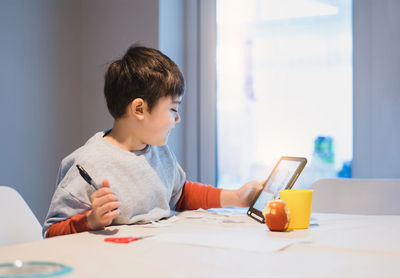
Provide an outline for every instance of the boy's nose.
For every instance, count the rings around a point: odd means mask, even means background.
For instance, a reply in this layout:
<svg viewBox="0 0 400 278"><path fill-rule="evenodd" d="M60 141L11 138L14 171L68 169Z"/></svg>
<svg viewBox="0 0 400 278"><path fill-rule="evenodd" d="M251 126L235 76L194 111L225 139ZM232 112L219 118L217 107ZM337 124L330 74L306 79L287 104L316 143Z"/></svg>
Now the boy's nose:
<svg viewBox="0 0 400 278"><path fill-rule="evenodd" d="M180 122L180 117L179 113L176 113L175 120L175 122L176 124Z"/></svg>

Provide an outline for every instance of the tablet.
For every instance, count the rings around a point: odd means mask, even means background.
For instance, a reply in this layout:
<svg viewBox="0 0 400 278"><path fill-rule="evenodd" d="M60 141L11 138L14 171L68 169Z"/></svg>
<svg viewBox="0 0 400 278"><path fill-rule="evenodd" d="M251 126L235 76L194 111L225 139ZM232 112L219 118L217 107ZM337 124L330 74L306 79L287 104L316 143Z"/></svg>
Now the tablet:
<svg viewBox="0 0 400 278"><path fill-rule="evenodd" d="M270 175L264 184L262 189L253 202L248 211L247 214L259 222L264 223L264 217L262 211L265 207L268 201L273 200L275 194L278 199L280 191L286 189L291 189L300 174L305 166L307 162L307 158L297 157L292 157L282 156L273 169Z"/></svg>

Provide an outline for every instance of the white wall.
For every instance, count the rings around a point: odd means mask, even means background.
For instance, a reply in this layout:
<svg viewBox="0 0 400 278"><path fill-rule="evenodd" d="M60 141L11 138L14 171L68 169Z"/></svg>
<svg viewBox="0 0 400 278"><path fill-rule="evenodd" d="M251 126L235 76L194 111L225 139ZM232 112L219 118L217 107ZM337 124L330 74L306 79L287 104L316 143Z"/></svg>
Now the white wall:
<svg viewBox="0 0 400 278"><path fill-rule="evenodd" d="M81 137L79 128L80 118L80 94L82 90L81 67L81 21L79 11L80 1L63 0L57 1L37 0L33 1L11 0L7 1L1 0L0 5L0 112L0 126L2 132L0 138L0 184L11 186L17 189L31 207L36 216L43 222L53 191L59 163L62 157L81 143Z"/></svg>
<svg viewBox="0 0 400 278"><path fill-rule="evenodd" d="M400 16L400 1L396 0L354 0L353 24L354 32L354 133L354 147L353 176L361 178L400 178Z"/></svg>
<svg viewBox="0 0 400 278"><path fill-rule="evenodd" d="M0 5L0 62L0 125L2 132L0 139L0 184L12 186L17 189L30 206L40 222L44 221L55 186L56 176L61 159L85 142L94 132L111 127L112 120L107 111L103 95L103 79L106 63L122 55L131 43L138 41L147 46L158 47L158 0L105 1L85 0L1 0Z"/></svg>
<svg viewBox="0 0 400 278"><path fill-rule="evenodd" d="M130 44L137 42L149 47L158 47L158 0L132 0L128 1L120 0L115 1L101 0L83 0L82 15L83 40L82 42L83 52L82 56L83 78L82 108L81 129L82 138L85 140L92 136L95 132L106 129L111 128L113 120L109 114L106 105L103 94L104 74L109 62L121 57L125 52Z"/></svg>

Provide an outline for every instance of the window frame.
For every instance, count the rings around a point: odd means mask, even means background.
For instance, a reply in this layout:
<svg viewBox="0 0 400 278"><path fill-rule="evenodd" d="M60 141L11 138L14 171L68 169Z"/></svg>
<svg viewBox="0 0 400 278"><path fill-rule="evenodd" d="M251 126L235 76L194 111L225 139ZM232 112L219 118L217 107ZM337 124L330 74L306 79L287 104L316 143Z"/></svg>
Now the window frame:
<svg viewBox="0 0 400 278"><path fill-rule="evenodd" d="M185 116L185 167L189 178L203 183L217 186L217 134L216 87L216 0L189 0L184 2L185 16L185 70L186 88L184 112Z"/></svg>

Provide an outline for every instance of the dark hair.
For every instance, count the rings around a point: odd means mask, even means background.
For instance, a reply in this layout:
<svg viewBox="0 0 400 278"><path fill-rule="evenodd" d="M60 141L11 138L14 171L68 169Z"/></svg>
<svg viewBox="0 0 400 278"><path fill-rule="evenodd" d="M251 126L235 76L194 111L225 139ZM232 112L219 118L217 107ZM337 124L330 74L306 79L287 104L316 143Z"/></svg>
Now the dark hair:
<svg viewBox="0 0 400 278"><path fill-rule="evenodd" d="M122 58L115 61L110 64L105 74L104 93L108 109L114 119L120 118L125 114L127 106L136 98L141 98L148 104L149 113L161 97L169 96L173 97L182 96L184 93L184 79L182 74L177 65L165 55L156 49L140 46L135 44L130 47Z"/></svg>

